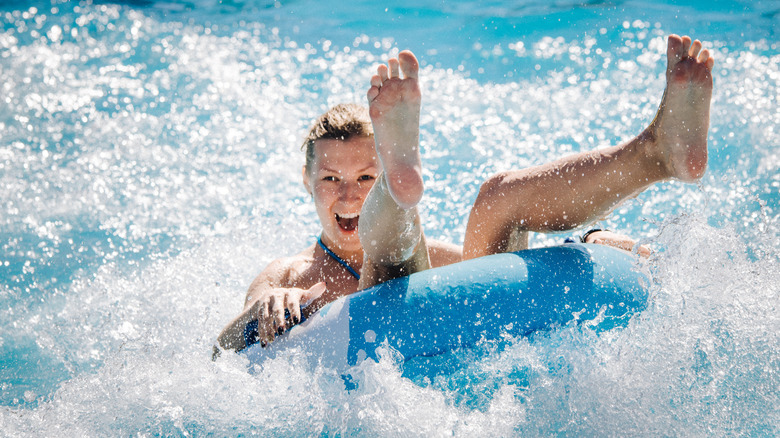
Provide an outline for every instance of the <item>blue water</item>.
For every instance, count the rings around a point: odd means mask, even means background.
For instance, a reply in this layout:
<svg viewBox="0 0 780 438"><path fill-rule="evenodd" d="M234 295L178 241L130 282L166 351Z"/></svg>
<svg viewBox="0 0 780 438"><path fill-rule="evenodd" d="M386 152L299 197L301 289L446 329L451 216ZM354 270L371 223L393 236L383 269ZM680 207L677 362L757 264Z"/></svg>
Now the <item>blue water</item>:
<svg viewBox="0 0 780 438"><path fill-rule="evenodd" d="M487 430L497 435L780 435L780 268L780 53L777 48L780 2L553 2L343 2L197 1L67 2L28 1L0 3L0 435L111 436L137 434L188 435L468 435ZM332 370L308 366L301 353L271 362L251 376L241 358L230 355L212 363L210 348L221 327L239 311L246 288L265 263L309 245L318 231L316 217L299 180L302 155L297 148L312 119L329 106L342 101L362 102L373 64L408 47L421 58L424 97L421 134L427 191L421 210L427 235L461 244L467 213L482 179L496 171L543 163L564 154L625 141L645 127L653 117L663 89L664 36L669 33L690 34L705 41L717 58L710 135L710 169L700 184L661 183L621 207L601 224L637 237L657 251L641 268L654 276L652 305L626 328L597 335L575 327L499 345L488 343L447 357L453 371L431 382L410 382L390 351L379 363L365 362L356 373L362 380L358 390L347 392ZM558 242L565 236L533 236L534 246Z"/></svg>

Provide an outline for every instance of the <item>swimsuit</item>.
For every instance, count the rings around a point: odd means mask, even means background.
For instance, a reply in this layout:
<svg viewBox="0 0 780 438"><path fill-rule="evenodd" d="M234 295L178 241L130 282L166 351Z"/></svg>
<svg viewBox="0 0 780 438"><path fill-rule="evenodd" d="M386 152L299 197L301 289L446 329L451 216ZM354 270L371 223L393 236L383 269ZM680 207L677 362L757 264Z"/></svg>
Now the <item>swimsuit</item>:
<svg viewBox="0 0 780 438"><path fill-rule="evenodd" d="M326 246L322 241L321 237L318 237L317 242L322 249L332 258L348 270L350 274L352 274L356 279L360 280L360 275L342 259Z"/></svg>

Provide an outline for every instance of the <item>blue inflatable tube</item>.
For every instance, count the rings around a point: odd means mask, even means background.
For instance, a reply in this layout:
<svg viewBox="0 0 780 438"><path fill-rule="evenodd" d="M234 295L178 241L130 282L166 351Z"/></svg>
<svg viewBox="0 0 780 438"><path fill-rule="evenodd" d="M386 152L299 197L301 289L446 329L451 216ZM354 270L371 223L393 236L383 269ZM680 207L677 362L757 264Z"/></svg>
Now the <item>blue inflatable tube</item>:
<svg viewBox="0 0 780 438"><path fill-rule="evenodd" d="M565 325L573 321L590 323L599 331L625 325L631 316L647 307L647 277L631 268L636 258L623 251L599 245L568 244L560 246L493 255L433 269L390 281L332 302L265 348L256 344L244 350L252 365L292 348L299 348L309 353L324 365L342 371L367 359L377 359L377 348L385 344L399 352L405 361L420 356L433 356L460 347L473 345L481 339L494 339L504 334L523 336Z"/></svg>

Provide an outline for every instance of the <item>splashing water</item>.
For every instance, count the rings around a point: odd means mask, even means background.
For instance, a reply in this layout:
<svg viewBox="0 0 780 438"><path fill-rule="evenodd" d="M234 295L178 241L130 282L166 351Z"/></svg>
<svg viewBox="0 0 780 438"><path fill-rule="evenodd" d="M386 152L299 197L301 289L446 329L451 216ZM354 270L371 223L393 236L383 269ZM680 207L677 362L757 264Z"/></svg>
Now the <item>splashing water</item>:
<svg viewBox="0 0 780 438"><path fill-rule="evenodd" d="M780 300L780 156L778 149L780 62L776 40L777 2L735 3L743 13L719 13L694 4L683 10L646 4L584 8L528 1L513 7L462 2L431 7L398 4L377 12L369 2L355 5L349 16L311 3L201 2L129 5L26 2L25 6L0 6L0 209L0 429L6 435L293 435L468 436L487 429L497 435L780 435ZM453 352L443 359L451 371L432 380L410 380L392 350L352 371L361 384L349 392L335 371L311 365L304 352L291 352L249 373L243 357L227 354L212 363L211 346L221 327L239 311L246 286L269 261L309 245L318 231L316 216L299 180L302 153L297 149L312 119L336 102L362 102L373 64L408 46L421 56L424 100L421 133L427 191L421 209L426 231L431 237L461 243L468 210L483 179L493 172L543 163L562 155L627 140L652 120L663 89L665 34L690 32L705 41L717 57L710 135L710 169L699 186L664 182L623 205L603 224L653 245L656 253L639 267L653 276L651 305L624 329L596 334L581 326ZM536 246L560 242L563 236L534 236Z"/></svg>

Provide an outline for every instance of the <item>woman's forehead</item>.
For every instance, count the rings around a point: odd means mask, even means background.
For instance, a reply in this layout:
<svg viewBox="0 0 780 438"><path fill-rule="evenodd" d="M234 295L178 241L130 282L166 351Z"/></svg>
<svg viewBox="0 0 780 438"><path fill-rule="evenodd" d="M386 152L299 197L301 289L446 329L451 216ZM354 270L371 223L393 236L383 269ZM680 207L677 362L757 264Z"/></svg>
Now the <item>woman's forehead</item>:
<svg viewBox="0 0 780 438"><path fill-rule="evenodd" d="M357 137L346 140L330 139L321 139L315 141L314 150L314 160L319 166L344 162L346 163L360 161L378 163L373 138L369 137Z"/></svg>

